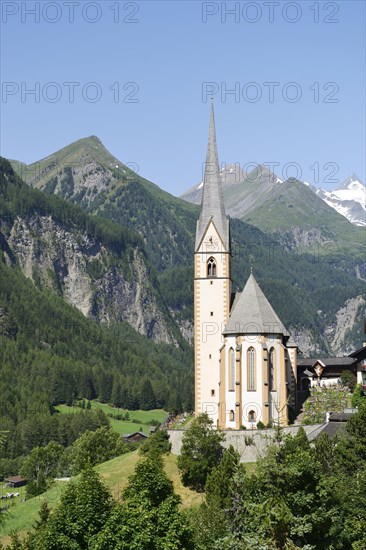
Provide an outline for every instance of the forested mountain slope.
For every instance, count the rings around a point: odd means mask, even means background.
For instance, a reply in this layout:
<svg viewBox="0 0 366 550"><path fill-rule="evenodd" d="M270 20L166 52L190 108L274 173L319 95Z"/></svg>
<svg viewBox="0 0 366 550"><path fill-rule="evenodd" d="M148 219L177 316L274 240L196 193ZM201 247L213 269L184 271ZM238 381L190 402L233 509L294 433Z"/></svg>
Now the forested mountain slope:
<svg viewBox="0 0 366 550"><path fill-rule="evenodd" d="M161 297L155 270L146 256L142 240L137 234L110 222L87 214L81 209L57 197L51 197L22 183L6 160L2 160L0 168L0 196L1 244L6 262L17 265L39 288L50 288L89 317L108 324L126 321L142 334L158 341L178 343L180 336Z"/></svg>

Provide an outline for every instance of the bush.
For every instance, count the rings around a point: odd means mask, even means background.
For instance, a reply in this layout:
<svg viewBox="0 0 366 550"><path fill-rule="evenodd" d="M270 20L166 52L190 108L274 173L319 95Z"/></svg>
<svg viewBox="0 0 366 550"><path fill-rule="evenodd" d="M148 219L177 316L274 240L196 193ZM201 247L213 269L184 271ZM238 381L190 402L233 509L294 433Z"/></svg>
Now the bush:
<svg viewBox="0 0 366 550"><path fill-rule="evenodd" d="M366 394L364 389L362 385L360 384L356 386L352 395L352 406L353 408L357 408L365 404L366 404Z"/></svg>
<svg viewBox="0 0 366 550"><path fill-rule="evenodd" d="M167 454L171 451L171 444L169 441L169 436L166 430L158 430L155 434L151 436L141 445L140 450L141 454L148 454L152 456Z"/></svg>
<svg viewBox="0 0 366 550"><path fill-rule="evenodd" d="M355 375L350 371L346 370L340 376L342 384L344 387L348 387L351 392L353 392L357 384L357 379Z"/></svg>

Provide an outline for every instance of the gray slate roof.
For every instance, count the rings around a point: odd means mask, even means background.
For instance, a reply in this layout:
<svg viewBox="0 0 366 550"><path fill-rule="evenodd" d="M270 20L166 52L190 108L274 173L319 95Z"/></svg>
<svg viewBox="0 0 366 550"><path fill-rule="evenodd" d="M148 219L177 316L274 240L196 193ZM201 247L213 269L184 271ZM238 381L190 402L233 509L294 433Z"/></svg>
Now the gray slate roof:
<svg viewBox="0 0 366 550"><path fill-rule="evenodd" d="M225 328L224 334L250 334L259 333L282 334L289 337L289 334L270 304L252 274L251 274L239 298L232 308L231 315Z"/></svg>
<svg viewBox="0 0 366 550"><path fill-rule="evenodd" d="M345 412L341 413L330 413L329 418L329 422L347 422L351 417L354 413L350 413Z"/></svg>
<svg viewBox="0 0 366 550"><path fill-rule="evenodd" d="M366 346L362 346L364 347L360 348L349 354L349 357L354 357L360 360L366 356Z"/></svg>
<svg viewBox="0 0 366 550"><path fill-rule="evenodd" d="M312 367L317 361L321 361L325 366L340 366L353 365L357 361L353 358L344 356L346 357L330 357L322 358L324 357L313 358L309 358L299 359L297 363L299 367L300 366Z"/></svg>
<svg viewBox="0 0 366 550"><path fill-rule="evenodd" d="M318 437L322 434L326 434L330 437L332 438L336 436L338 437L347 436L346 426L346 422L330 422L324 425L324 427L318 435L317 437Z"/></svg>
<svg viewBox="0 0 366 550"><path fill-rule="evenodd" d="M228 219L225 213L223 194L220 175L220 168L218 158L216 139L215 124L213 103L211 99L211 104L208 145L206 160L202 200L200 217L197 224L196 239L196 251L199 246L211 218L224 244L224 249L228 251L229 245L229 226Z"/></svg>

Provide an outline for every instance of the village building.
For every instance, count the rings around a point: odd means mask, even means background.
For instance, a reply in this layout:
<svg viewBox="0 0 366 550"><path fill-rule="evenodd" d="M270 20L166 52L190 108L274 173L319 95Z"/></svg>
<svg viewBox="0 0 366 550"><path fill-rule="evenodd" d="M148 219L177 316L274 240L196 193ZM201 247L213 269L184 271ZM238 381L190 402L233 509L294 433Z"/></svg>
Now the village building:
<svg viewBox="0 0 366 550"><path fill-rule="evenodd" d="M349 354L349 356L355 359L357 363L357 383L362 385L366 385L366 343L364 342L362 347ZM366 335L366 317L365 319L365 326L364 331Z"/></svg>
<svg viewBox="0 0 366 550"><path fill-rule="evenodd" d="M4 479L4 481L6 485L13 488L17 488L25 486L27 484L27 480L18 474L17 476L11 476Z"/></svg>
<svg viewBox="0 0 366 550"><path fill-rule="evenodd" d="M330 357L304 358L298 360L298 391L301 392L307 390L311 387L315 386L322 387L339 384L342 374L347 371L351 372L357 378L357 384L366 385L366 345L348 355L340 357Z"/></svg>
<svg viewBox="0 0 366 550"><path fill-rule="evenodd" d="M207 412L216 426L223 429L255 428L257 423L286 425L294 417L296 406L297 365L297 346L265 296L252 272L242 292L234 294L232 289L230 222L225 212L217 149L213 105L211 101L208 145L203 186L203 193L200 216L197 224L194 261L195 413Z"/></svg>
<svg viewBox="0 0 366 550"><path fill-rule="evenodd" d="M144 432L138 431L130 434L123 434L123 438L124 442L129 443L135 443L140 442L147 439L148 437Z"/></svg>
<svg viewBox="0 0 366 550"><path fill-rule="evenodd" d="M330 357L308 358L298 359L298 391L305 391L312 387L316 386L320 387L333 386L341 383L341 376L346 371L351 371L356 377L357 373L357 361L354 357L345 356L343 357Z"/></svg>

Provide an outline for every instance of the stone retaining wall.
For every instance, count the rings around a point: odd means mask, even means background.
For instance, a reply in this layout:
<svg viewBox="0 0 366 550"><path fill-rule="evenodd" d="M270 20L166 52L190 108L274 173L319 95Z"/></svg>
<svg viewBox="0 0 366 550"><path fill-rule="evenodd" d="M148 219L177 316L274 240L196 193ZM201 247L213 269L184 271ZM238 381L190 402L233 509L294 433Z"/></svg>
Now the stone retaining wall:
<svg viewBox="0 0 366 550"><path fill-rule="evenodd" d="M267 448L273 441L275 430L271 429L267 429L257 430L224 430L226 438L222 445L226 448L232 445L240 454L241 458L241 462L255 462L260 457L264 455ZM180 454L182 443L182 437L186 430L168 430L172 447L172 453L177 455ZM303 426L309 440L312 441L322 430L325 424L312 424L314 425ZM300 426L291 426L283 429L283 434L295 436Z"/></svg>

